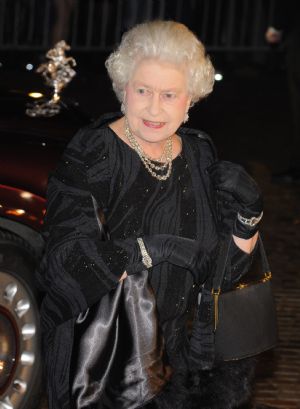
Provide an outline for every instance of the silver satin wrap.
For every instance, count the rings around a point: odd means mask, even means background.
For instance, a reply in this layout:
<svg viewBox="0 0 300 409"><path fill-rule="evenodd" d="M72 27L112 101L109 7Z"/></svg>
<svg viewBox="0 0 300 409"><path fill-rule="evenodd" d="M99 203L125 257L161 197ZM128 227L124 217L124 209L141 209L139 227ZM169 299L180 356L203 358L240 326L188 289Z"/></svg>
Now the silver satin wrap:
<svg viewBox="0 0 300 409"><path fill-rule="evenodd" d="M74 346L72 356L72 408L107 409L132 409L137 408L149 401L160 392L170 376L171 372L170 367L164 364L163 341L158 329L157 320L156 301L152 290L148 282L148 272L144 272L129 277L118 284L117 288L106 295L80 319L75 327Z"/></svg>

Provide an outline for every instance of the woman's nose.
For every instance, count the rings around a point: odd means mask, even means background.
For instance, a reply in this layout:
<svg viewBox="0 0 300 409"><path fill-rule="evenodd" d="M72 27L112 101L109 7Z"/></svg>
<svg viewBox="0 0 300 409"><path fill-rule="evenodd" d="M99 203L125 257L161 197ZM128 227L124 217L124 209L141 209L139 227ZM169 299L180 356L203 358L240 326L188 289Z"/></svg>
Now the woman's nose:
<svg viewBox="0 0 300 409"><path fill-rule="evenodd" d="M156 116L160 113L161 107L161 102L159 93L153 93L149 101L149 106L148 108L149 112L152 116Z"/></svg>

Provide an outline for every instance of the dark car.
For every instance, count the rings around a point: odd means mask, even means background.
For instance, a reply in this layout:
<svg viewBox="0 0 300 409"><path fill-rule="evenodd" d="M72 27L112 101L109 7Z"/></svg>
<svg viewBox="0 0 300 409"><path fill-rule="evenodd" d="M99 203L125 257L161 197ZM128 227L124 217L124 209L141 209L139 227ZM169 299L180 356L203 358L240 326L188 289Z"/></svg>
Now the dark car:
<svg viewBox="0 0 300 409"><path fill-rule="evenodd" d="M34 408L37 404L41 386L41 366L39 316L39 306L41 295L35 285L34 271L39 261L44 245L41 232L45 210L47 180L49 173L55 166L66 144L77 129L89 122L89 118L82 113L74 103L60 101L61 112L53 117L28 117L25 112L27 105L33 102L36 95L17 91L1 91L0 96L0 261L0 408L15 409Z"/></svg>

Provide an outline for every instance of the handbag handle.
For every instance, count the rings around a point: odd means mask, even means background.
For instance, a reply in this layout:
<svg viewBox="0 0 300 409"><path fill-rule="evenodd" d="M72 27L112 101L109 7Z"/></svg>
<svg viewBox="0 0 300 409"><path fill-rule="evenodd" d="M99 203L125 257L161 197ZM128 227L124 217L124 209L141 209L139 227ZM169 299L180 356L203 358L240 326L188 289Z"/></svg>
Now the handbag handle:
<svg viewBox="0 0 300 409"><path fill-rule="evenodd" d="M226 239L221 240L219 253L217 260L216 270L213 281L213 291L217 291L220 289L225 276L226 271L226 267L228 259L230 246L233 239L231 234L230 239L224 238ZM260 234L258 237L258 249L260 253L263 272L266 273L270 271L270 267L265 250Z"/></svg>
<svg viewBox="0 0 300 409"><path fill-rule="evenodd" d="M109 232L106 226L105 221L103 210L99 207L95 198L92 194L91 198L94 210L96 220L99 228L100 236L101 240L104 241L109 240L110 238ZM87 308L87 310L83 312L79 313L79 314L76 320L76 324L80 324L85 321L87 317L90 310L90 308Z"/></svg>
<svg viewBox="0 0 300 409"><path fill-rule="evenodd" d="M225 237L225 238L221 240L219 252L216 265L216 270L213 281L212 295L214 299L214 327L216 331L218 320L218 299L221 293L221 287L225 276L230 247L233 239L232 234L230 234L230 238ZM262 268L264 273L270 273L270 267L262 240L260 234L258 237L258 249L260 252Z"/></svg>
<svg viewBox="0 0 300 409"><path fill-rule="evenodd" d="M91 195L95 216L98 225L101 238L102 241L105 241L110 239L110 235L105 222L105 218L103 210L99 207L97 202L93 195Z"/></svg>

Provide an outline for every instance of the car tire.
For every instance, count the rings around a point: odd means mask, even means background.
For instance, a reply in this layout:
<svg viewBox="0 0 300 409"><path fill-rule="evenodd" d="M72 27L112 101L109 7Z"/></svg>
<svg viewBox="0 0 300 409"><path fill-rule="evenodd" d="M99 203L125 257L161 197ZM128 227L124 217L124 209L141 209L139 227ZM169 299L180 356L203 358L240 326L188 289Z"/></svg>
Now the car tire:
<svg viewBox="0 0 300 409"><path fill-rule="evenodd" d="M23 239L9 232L0 230L0 409L34 409L39 405L42 386L42 373L39 316L39 303L38 292L35 287L34 273L36 262L34 251Z"/></svg>

